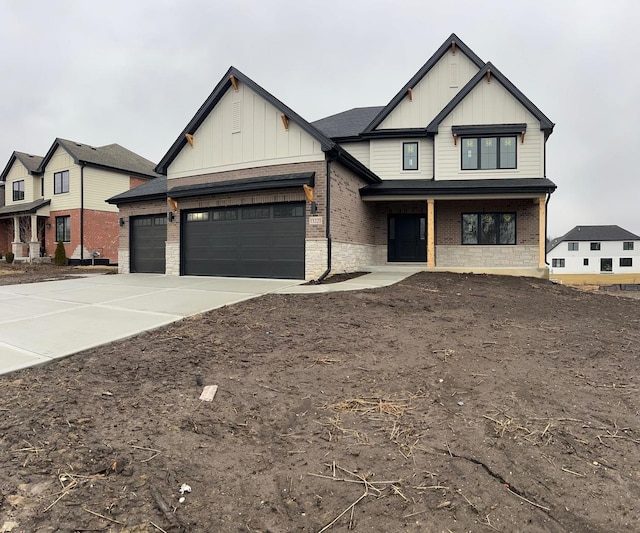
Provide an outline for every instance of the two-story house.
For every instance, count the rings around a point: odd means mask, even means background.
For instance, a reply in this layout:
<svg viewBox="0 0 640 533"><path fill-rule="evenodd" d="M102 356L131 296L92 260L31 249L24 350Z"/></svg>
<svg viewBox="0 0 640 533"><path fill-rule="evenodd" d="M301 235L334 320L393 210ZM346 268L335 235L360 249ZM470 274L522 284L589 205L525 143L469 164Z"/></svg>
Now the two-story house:
<svg viewBox="0 0 640 533"><path fill-rule="evenodd" d="M550 274L555 280L572 284L633 284L640 283L640 236L626 230L616 225L597 225L595 226L576 226L564 235L551 241L547 254L548 260L551 265Z"/></svg>
<svg viewBox="0 0 640 533"><path fill-rule="evenodd" d="M62 241L71 263L87 263L98 257L100 262L117 262L119 216L116 206L104 202L107 198L158 177L151 162L117 144L97 147L57 138L43 158L19 152L13 153L0 177L5 186L5 206L0 208L0 244L5 247L2 251L13 251L16 257L34 259L54 253L57 241Z"/></svg>
<svg viewBox="0 0 640 533"><path fill-rule="evenodd" d="M108 200L119 206L125 225L120 229L119 270L181 275L208 275L318 279L332 272L352 271L389 263L407 263L433 269L473 272L493 272L545 276L546 208L555 184L545 177L545 144L555 125L491 63L485 63L453 33L386 106L353 109L310 123L234 67L230 68L160 162L156 171L167 176L165 182L155 181Z"/></svg>

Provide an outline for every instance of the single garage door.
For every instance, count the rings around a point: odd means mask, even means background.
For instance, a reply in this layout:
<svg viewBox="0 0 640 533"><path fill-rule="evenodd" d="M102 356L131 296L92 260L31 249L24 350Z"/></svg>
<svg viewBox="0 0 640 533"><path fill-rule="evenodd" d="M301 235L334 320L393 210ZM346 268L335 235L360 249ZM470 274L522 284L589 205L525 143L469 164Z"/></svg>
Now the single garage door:
<svg viewBox="0 0 640 533"><path fill-rule="evenodd" d="M166 214L159 214L154 215L131 217L130 222L130 271L137 273L165 273L165 250L167 234L167 219Z"/></svg>
<svg viewBox="0 0 640 533"><path fill-rule="evenodd" d="M304 279L305 255L305 203L287 203L283 204L256 205L228 208L210 208L184 212L182 216L182 255L183 275L193 275L295 279Z"/></svg>

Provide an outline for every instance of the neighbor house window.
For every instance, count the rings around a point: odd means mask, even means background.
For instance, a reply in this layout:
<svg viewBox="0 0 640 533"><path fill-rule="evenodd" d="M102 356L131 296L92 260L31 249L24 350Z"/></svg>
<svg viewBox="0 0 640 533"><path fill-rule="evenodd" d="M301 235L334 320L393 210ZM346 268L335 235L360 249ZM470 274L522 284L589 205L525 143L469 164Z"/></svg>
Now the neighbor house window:
<svg viewBox="0 0 640 533"><path fill-rule="evenodd" d="M516 213L464 213L462 216L462 244L497 245L501 245L516 244Z"/></svg>
<svg viewBox="0 0 640 533"><path fill-rule="evenodd" d="M623 242L623 250L627 250L631 251L634 250L634 242L630 241L628 242Z"/></svg>
<svg viewBox="0 0 640 533"><path fill-rule="evenodd" d="M488 137L466 138L462 139L461 146L462 156L461 166L462 170L516 169L516 147L517 145L515 136L506 136L504 137Z"/></svg>
<svg viewBox="0 0 640 533"><path fill-rule="evenodd" d="M590 245L590 250L595 251L599 251L601 248L601 243L599 242L591 242Z"/></svg>
<svg viewBox="0 0 640 533"><path fill-rule="evenodd" d="M583 266L588 266L589 264L589 260L588 258L584 258L583 261Z"/></svg>
<svg viewBox="0 0 640 533"><path fill-rule="evenodd" d="M60 241L67 242L71 242L70 231L70 216L55 217L56 229L56 242Z"/></svg>
<svg viewBox="0 0 640 533"><path fill-rule="evenodd" d="M601 272L612 272L613 269L612 266L613 263L611 258L602 258L601 261L601 266L600 268Z"/></svg>
<svg viewBox="0 0 640 533"><path fill-rule="evenodd" d="M69 193L69 170L54 173L54 194Z"/></svg>
<svg viewBox="0 0 640 533"><path fill-rule="evenodd" d="M565 259L563 258L560 258L556 259L552 259L552 267L559 268L564 268L565 266Z"/></svg>
<svg viewBox="0 0 640 533"><path fill-rule="evenodd" d="M17 201L24 200L25 183L23 179L18 181L14 181L13 184L13 201Z"/></svg>
<svg viewBox="0 0 640 533"><path fill-rule="evenodd" d="M403 145L403 170L418 170L418 142L404 142Z"/></svg>
<svg viewBox="0 0 640 533"><path fill-rule="evenodd" d="M619 262L619 266L622 267L631 267L633 266L632 262L632 258L620 258Z"/></svg>
<svg viewBox="0 0 640 533"><path fill-rule="evenodd" d="M568 251L578 251L579 249L579 243L577 242L569 242L568 245Z"/></svg>

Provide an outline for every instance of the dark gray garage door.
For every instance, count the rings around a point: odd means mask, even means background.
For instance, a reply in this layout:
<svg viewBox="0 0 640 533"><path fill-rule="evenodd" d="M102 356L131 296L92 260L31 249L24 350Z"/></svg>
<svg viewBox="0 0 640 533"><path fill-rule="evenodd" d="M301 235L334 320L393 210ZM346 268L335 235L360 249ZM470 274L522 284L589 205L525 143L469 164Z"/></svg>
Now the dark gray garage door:
<svg viewBox="0 0 640 533"><path fill-rule="evenodd" d="M130 271L138 273L165 273L165 250L167 234L167 219L166 214L160 214L156 215L131 217L130 222Z"/></svg>
<svg viewBox="0 0 640 533"><path fill-rule="evenodd" d="M305 203L287 203L283 204L257 205L228 208L211 208L184 212L182 220L182 255L183 275L196 275L304 279L305 231Z"/></svg>

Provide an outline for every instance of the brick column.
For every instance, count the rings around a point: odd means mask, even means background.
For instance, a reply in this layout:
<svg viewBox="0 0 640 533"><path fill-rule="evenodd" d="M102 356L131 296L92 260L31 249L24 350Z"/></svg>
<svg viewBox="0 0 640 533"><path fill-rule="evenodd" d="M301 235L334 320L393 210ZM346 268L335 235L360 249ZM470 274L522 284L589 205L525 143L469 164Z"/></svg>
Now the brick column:
<svg viewBox="0 0 640 533"><path fill-rule="evenodd" d="M545 225L546 213L545 197L540 197L538 200L539 207L538 214L539 218L538 222L539 230L539 268L545 268L546 266L545 260L546 256L546 229Z"/></svg>
<svg viewBox="0 0 640 533"><path fill-rule="evenodd" d="M434 199L427 199L427 267L431 268L436 266L435 255L435 203Z"/></svg>

